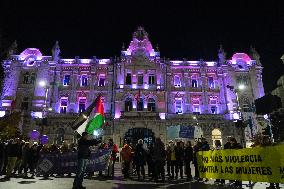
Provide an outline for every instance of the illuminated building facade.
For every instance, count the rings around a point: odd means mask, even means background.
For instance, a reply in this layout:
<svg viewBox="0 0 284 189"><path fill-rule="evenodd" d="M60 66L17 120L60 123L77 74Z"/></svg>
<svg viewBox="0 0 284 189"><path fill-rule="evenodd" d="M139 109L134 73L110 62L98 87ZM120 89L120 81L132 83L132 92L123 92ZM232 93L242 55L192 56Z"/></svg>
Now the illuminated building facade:
<svg viewBox="0 0 284 189"><path fill-rule="evenodd" d="M253 104L254 100L264 95L262 80L262 67L257 53L253 48L250 56L244 53L235 53L229 60L221 46L218 55L218 61L192 60L173 60L161 58L158 48L154 49L145 30L140 26L134 34L128 48L123 47L120 57L101 59L94 57L90 59L84 59L77 57L70 59L59 58L60 50L57 42L52 50L52 56L43 56L39 49L33 48L25 49L20 55L11 55L8 59L3 61L6 76L1 101L2 115L6 114L13 108L23 110L24 123L22 128L24 133L28 133L31 129L37 129L41 125L40 118L46 117L46 123L40 130L49 136L51 141L74 140L72 130L67 123L73 120L77 114L85 110L98 94L102 94L104 103L107 123L105 127L105 136L110 136L114 138L115 142L121 144L125 138L134 141L141 138L149 142L156 137L160 137L167 142L172 128L195 128L187 131L194 132L190 139L204 137L211 143L217 139L224 140L227 135L240 137L240 130L235 128L233 121L239 117L238 111L241 107L243 119L253 116ZM254 124L253 132L257 132L257 124ZM47 85L39 85L43 80ZM236 89L241 85L243 90Z"/></svg>

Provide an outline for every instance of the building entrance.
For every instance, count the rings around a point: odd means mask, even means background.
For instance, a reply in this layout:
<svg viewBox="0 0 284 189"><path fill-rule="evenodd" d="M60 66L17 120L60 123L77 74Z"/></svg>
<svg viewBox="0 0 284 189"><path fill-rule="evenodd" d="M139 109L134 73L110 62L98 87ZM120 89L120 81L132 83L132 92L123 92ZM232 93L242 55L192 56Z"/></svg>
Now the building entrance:
<svg viewBox="0 0 284 189"><path fill-rule="evenodd" d="M131 128L133 129L129 129L125 134L124 141L126 142L130 142L134 145L136 145L139 139L143 139L144 143L145 143L149 144L154 143L155 138L155 134L151 129L143 128Z"/></svg>

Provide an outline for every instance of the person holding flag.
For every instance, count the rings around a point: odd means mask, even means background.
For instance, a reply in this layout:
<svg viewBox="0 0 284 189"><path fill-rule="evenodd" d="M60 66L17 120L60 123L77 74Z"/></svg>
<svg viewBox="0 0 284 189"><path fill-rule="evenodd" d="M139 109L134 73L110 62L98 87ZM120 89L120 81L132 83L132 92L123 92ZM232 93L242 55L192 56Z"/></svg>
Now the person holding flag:
<svg viewBox="0 0 284 189"><path fill-rule="evenodd" d="M75 178L73 184L73 188L71 189L84 189L87 187L82 186L84 176L87 166L89 158L90 158L91 152L89 147L95 145L97 145L102 142L101 141L96 139L89 140L88 138L88 134L87 132L83 132L81 137L79 141L78 142L78 157L77 170Z"/></svg>
<svg viewBox="0 0 284 189"><path fill-rule="evenodd" d="M97 130L102 128L103 125L105 120L103 102L102 104L102 99L101 95L98 95L98 96L92 104L87 108L85 112L81 113L77 119L73 122L71 126L81 137L79 141L78 142L78 164L76 176L73 183L73 189L86 189L82 185L83 180L85 171L87 167L87 164L91 154L90 148L88 147L100 144L102 140L96 139L89 140L89 136L98 134Z"/></svg>

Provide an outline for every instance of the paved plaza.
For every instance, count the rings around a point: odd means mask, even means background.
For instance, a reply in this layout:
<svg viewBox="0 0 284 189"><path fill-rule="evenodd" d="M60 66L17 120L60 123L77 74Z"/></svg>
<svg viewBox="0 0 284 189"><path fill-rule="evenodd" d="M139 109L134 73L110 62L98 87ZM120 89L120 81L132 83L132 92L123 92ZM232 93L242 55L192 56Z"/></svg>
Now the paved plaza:
<svg viewBox="0 0 284 189"><path fill-rule="evenodd" d="M147 188L152 189L158 189L162 188L173 189L228 189L233 187L226 186L214 185L214 180L210 180L206 182L195 182L197 181L187 182L184 178L183 180L160 182L149 182L150 177L146 177L145 181L138 181L137 177L133 176L133 178L128 180L123 179L121 172L120 164L116 164L115 169L115 175L114 179L108 179L96 176L96 175L90 178L85 178L83 184L89 189L143 189ZM36 177L33 179L11 178L11 180L4 182L5 181L0 182L0 189L71 189L74 178L62 177L58 178L56 177L51 177L47 180L45 180L41 177ZM256 183L253 188L256 189L265 189L269 185L266 183ZM248 189L250 188L244 185L243 188ZM244 182L243 184L248 184L248 182ZM283 185L280 186L283 188Z"/></svg>

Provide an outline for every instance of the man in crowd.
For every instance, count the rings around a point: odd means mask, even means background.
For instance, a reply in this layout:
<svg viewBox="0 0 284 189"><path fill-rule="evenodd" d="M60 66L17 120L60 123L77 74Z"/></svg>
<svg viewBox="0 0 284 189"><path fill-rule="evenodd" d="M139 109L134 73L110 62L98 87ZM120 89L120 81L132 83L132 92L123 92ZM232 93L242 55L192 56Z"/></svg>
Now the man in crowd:
<svg viewBox="0 0 284 189"><path fill-rule="evenodd" d="M139 139L135 149L134 155L134 159L137 172L138 178L138 180L140 180L140 176L142 172L143 179L144 181L145 177L145 169L144 169L146 153L143 147L143 140L141 139Z"/></svg>
<svg viewBox="0 0 284 189"><path fill-rule="evenodd" d="M187 177L187 181L193 180L192 179L191 170L190 166L190 162L194 161L193 160L193 149L190 141L188 141L185 148L184 152L185 168L185 173Z"/></svg>
<svg viewBox="0 0 284 189"><path fill-rule="evenodd" d="M182 180L183 178L183 168L184 154L184 150L182 144L181 146L182 142L180 140L175 147L175 155L176 159L175 170L175 179L178 179L178 173L180 173L180 176Z"/></svg>
<svg viewBox="0 0 284 189"><path fill-rule="evenodd" d="M161 175L162 181L165 181L165 169L164 169L166 157L165 145L164 144L161 140L160 138L156 138L156 139L153 150L153 163L155 167L154 170L154 177L152 177L156 180L154 181L158 181L159 176Z"/></svg>
<svg viewBox="0 0 284 189"><path fill-rule="evenodd" d="M73 183L73 189L84 189L87 187L83 187L82 184L84 176L85 171L87 166L88 160L90 158L91 152L89 148L91 146L99 144L102 141L94 139L90 140L88 138L88 134L87 132L83 132L81 137L79 141L78 142L78 158L77 171L76 176Z"/></svg>
<svg viewBox="0 0 284 189"><path fill-rule="evenodd" d="M132 160L132 150L131 146L127 143L125 143L121 151L121 155L122 159L123 167L122 171L125 179L128 178L129 178L129 174L130 164Z"/></svg>
<svg viewBox="0 0 284 189"><path fill-rule="evenodd" d="M20 143L20 139L18 138L14 139L16 140L11 140L8 145L7 147L8 161L7 170L5 178L6 180L10 180L11 175L13 170L14 170L18 157L19 153L19 149L21 148Z"/></svg>

